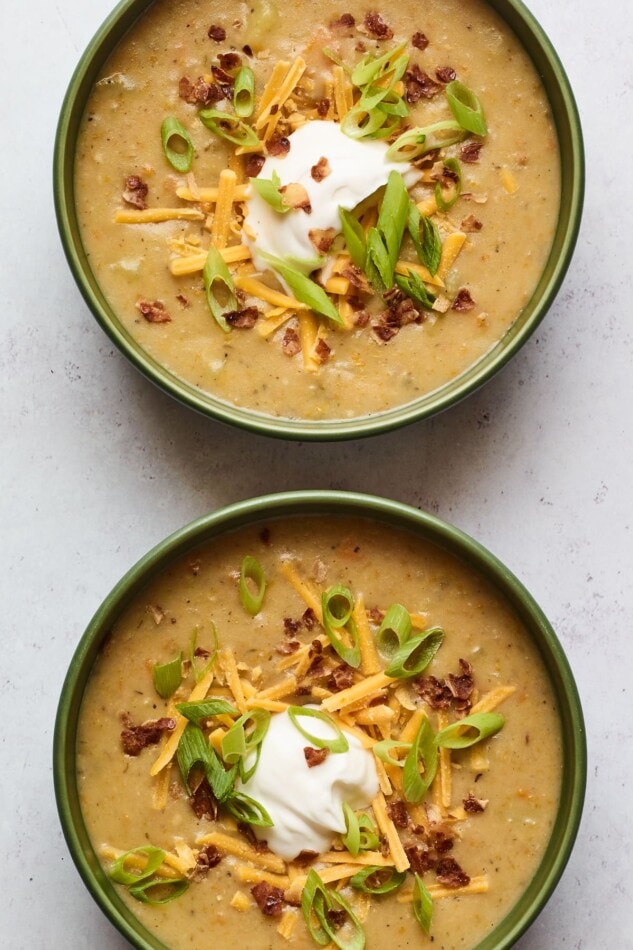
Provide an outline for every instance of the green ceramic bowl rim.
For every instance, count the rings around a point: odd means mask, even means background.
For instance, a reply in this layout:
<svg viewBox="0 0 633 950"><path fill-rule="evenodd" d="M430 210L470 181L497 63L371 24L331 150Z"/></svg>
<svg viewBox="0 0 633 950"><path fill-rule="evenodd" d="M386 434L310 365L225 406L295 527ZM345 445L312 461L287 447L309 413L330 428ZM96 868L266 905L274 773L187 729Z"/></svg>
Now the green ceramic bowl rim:
<svg viewBox="0 0 633 950"><path fill-rule="evenodd" d="M159 572L199 544L245 526L281 518L317 516L356 516L403 529L435 544L473 567L499 590L530 632L548 671L559 708L563 742L562 788L558 811L548 848L534 877L519 901L493 932L478 944L475 950L503 950L513 945L538 915L553 892L569 858L581 818L586 780L586 743L582 709L571 669L551 625L524 586L496 557L468 535L436 517L401 503L363 494L333 491L299 491L259 497L234 504L201 518L175 532L140 559L107 596L89 624L72 659L61 694L55 726L53 762L56 799L62 827L73 860L90 893L112 923L138 950L167 950L166 946L136 920L104 873L90 843L81 815L75 770L76 724L87 678L98 653L113 624L128 602Z"/></svg>
<svg viewBox="0 0 633 950"><path fill-rule="evenodd" d="M70 82L60 114L54 152L54 192L57 221L65 253L78 287L95 318L123 354L154 383L184 404L216 420L270 436L304 440L335 440L375 435L433 415L460 401L489 379L504 366L531 335L551 306L568 268L576 242L581 218L584 190L584 157L581 128L577 108L564 68L543 29L520 0L489 0L489 5L507 22L527 51L544 83L557 129L561 158L561 205L559 219L549 258L533 295L513 325L491 350L456 379L415 401L374 415L345 419L316 421L279 418L232 405L205 393L170 373L139 346L119 321L102 294L90 267L80 238L75 205L73 177L77 131L90 89L110 50L153 0L123 0L103 23L85 51Z"/></svg>

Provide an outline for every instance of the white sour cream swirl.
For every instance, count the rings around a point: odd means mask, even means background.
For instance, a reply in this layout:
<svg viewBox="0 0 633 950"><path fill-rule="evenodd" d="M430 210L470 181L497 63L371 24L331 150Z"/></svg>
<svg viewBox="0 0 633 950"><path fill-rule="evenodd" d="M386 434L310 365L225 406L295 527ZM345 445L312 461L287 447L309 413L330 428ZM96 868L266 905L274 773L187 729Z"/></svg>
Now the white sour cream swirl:
<svg viewBox="0 0 633 950"><path fill-rule="evenodd" d="M255 773L240 789L264 806L273 821L273 827L252 827L259 840L266 840L272 851L287 860L292 860L303 850L322 852L328 850L335 834L346 831L342 805L345 801L354 809L366 808L378 792L378 781L372 753L365 749L357 738L343 730L350 747L345 753L330 753L321 764L308 768L303 749L311 744L293 724L288 714L284 712L272 716L269 728L262 744L259 762ZM325 722L313 717L301 719L301 724L310 733L320 738L334 738L333 729Z"/></svg>

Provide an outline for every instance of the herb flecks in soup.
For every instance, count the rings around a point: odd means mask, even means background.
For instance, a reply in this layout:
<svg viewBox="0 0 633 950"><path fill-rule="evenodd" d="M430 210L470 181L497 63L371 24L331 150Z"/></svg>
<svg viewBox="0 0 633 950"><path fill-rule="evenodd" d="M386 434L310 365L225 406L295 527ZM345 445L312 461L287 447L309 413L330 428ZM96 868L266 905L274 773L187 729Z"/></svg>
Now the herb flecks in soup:
<svg viewBox="0 0 633 950"><path fill-rule="evenodd" d="M444 4L429 3L421 24L418 4L402 4L389 20L366 9L344 16L327 5L292 3L275 19L275 4L257 4L251 14L231 19L183 0L177 4L157 3L112 55L89 103L77 160L77 189L83 238L101 286L125 327L170 372L225 401L287 419L352 418L402 405L451 381L490 349L516 318L535 287L549 249L558 207L558 157L546 99L525 53L488 8L476 0L447 11ZM257 19L272 14L265 36L257 36Z"/></svg>
<svg viewBox="0 0 633 950"><path fill-rule="evenodd" d="M91 837L110 874L145 925L172 948L202 946L200 934L221 931L225 941L247 932L254 948L291 944L303 948L333 940L340 947L406 946L431 934L437 947L473 947L507 913L532 876L546 846L557 803L560 778L560 751L555 706L545 671L514 614L480 577L428 544L388 528L361 521L314 519L302 525L290 520L215 541L164 573L121 616L95 668L82 710L78 761L82 806Z"/></svg>

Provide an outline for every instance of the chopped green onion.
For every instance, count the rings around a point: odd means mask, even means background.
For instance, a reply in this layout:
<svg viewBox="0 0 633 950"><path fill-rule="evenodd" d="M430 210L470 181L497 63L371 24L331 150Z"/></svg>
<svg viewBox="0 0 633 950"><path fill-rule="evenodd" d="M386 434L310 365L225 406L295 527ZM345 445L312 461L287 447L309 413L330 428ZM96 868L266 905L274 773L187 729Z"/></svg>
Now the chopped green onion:
<svg viewBox="0 0 633 950"><path fill-rule="evenodd" d="M380 292L388 289L393 285L394 275L393 269L388 252L376 227L371 227L367 234L366 256L364 269L370 282L375 289Z"/></svg>
<svg viewBox="0 0 633 950"><path fill-rule="evenodd" d="M413 908L416 919L426 934L430 934L433 910L433 903L432 898L422 879L418 873L414 873Z"/></svg>
<svg viewBox="0 0 633 950"><path fill-rule="evenodd" d="M395 269L407 220L409 205L409 197L403 177L399 172L391 171L388 180L386 189L380 209L376 226L384 241L391 261L392 270Z"/></svg>
<svg viewBox="0 0 633 950"><path fill-rule="evenodd" d="M115 860L108 874L111 879L117 883L128 885L134 884L153 875L162 864L165 856L165 850L149 845L135 848L127 851ZM128 871L125 866L130 855L142 854L148 859L144 868Z"/></svg>
<svg viewBox="0 0 633 950"><path fill-rule="evenodd" d="M429 291L418 274L410 270L407 277L400 275L395 275L395 281L398 287L408 296L426 309L431 309L436 298L434 294Z"/></svg>
<svg viewBox="0 0 633 950"><path fill-rule="evenodd" d="M461 194L462 188L462 180L461 167L457 159L453 158L446 158L443 163L456 177L456 181L452 183L448 199L444 197L444 191L442 188L441 182L437 182L435 188L435 198L437 207L441 211L447 211L453 206Z"/></svg>
<svg viewBox="0 0 633 950"><path fill-rule="evenodd" d="M209 659L204 663L200 663L196 654L197 649L198 627L193 630L190 644L189 659L196 683L200 682L207 674L214 664L216 659L219 648L219 641L215 624L211 621L211 635L213 642L213 649L209 655Z"/></svg>
<svg viewBox="0 0 633 950"><path fill-rule="evenodd" d="M441 257L441 238L436 224L429 217L421 215L415 203L410 202L407 224L407 228L415 247L419 259L433 277L437 272Z"/></svg>
<svg viewBox="0 0 633 950"><path fill-rule="evenodd" d="M273 169L271 179L251 178L249 180L251 184L263 200L264 200L278 213L283 214L287 213L292 209L290 205L284 204L282 195L279 190L281 186L281 180L277 172Z"/></svg>
<svg viewBox="0 0 633 950"><path fill-rule="evenodd" d="M360 833L360 851L374 850L380 846L380 839L375 826L369 815L363 813L357 816Z"/></svg>
<svg viewBox="0 0 633 950"><path fill-rule="evenodd" d="M399 888L404 882L406 878L406 871L398 872L394 867L374 866L367 866L351 877L350 882L352 887L365 893L376 895L389 893Z"/></svg>
<svg viewBox="0 0 633 950"><path fill-rule="evenodd" d="M341 837L342 842L349 852L355 857L359 854L360 848L360 832L359 821L354 811L347 802L343 802L343 811L346 828L346 833Z"/></svg>
<svg viewBox="0 0 633 950"><path fill-rule="evenodd" d="M182 680L182 665L183 655L181 651L180 654L173 660L165 664L159 665L155 665L153 669L153 681L155 690L161 698L166 700L176 692L180 685Z"/></svg>
<svg viewBox="0 0 633 950"><path fill-rule="evenodd" d="M225 800L224 805L226 809L237 821L260 827L273 827L273 822L269 814L262 804L242 792L236 792Z"/></svg>
<svg viewBox="0 0 633 950"><path fill-rule="evenodd" d="M145 880L128 888L130 895L142 902L151 905L161 905L166 904L179 897L189 888L189 882L183 878L176 879L158 878L151 880ZM157 889L158 894L163 896L153 897L148 893L154 889Z"/></svg>
<svg viewBox="0 0 633 950"><path fill-rule="evenodd" d="M397 749L408 752L412 748L412 743L396 740L381 740L373 745L373 752L379 759L385 763L396 767L403 768L406 760L396 758L391 755L391 749Z"/></svg>
<svg viewBox="0 0 633 950"><path fill-rule="evenodd" d="M487 127L482 106L476 94L467 86L458 80L454 80L446 86L446 94L452 113L463 129L479 136L485 136L487 132Z"/></svg>
<svg viewBox="0 0 633 950"><path fill-rule="evenodd" d="M442 729L437 735L437 744L442 747L450 749L462 749L467 748L495 734L504 726L505 718L499 713L490 712L488 713L477 713L463 718Z"/></svg>
<svg viewBox="0 0 633 950"><path fill-rule="evenodd" d="M393 72L392 84L398 81L404 73L408 64L408 56L404 54L407 43L403 43L379 57L375 57L370 54L366 54L353 69L351 76L351 80L354 85L360 88L379 80Z"/></svg>
<svg viewBox="0 0 633 950"><path fill-rule="evenodd" d="M361 660L359 640L357 628L352 616L354 605L354 599L351 591L342 585L335 585L322 593L322 603L323 625L332 646L341 658L349 665L355 668L359 668ZM351 641L350 647L336 631L345 630Z"/></svg>
<svg viewBox="0 0 633 950"><path fill-rule="evenodd" d="M241 602L246 611L254 617L261 609L266 588L266 577L261 563L254 556L246 555L242 561L239 584L239 594ZM257 587L254 593L249 586L250 581Z"/></svg>
<svg viewBox="0 0 633 950"><path fill-rule="evenodd" d="M443 630L438 627L427 629L420 634L407 640L393 655L389 664L385 670L385 675L397 678L404 678L419 675L426 667L434 657L442 643L444 636Z"/></svg>
<svg viewBox="0 0 633 950"><path fill-rule="evenodd" d="M349 744L338 724L334 722L328 714L318 709L314 709L306 706L296 706L290 705L287 710L289 717L296 728L314 747L327 749L332 753L343 753L348 751ZM315 718L327 724L336 734L336 738L323 738L310 733L297 720L304 717Z"/></svg>
<svg viewBox="0 0 633 950"><path fill-rule="evenodd" d="M412 161L430 151L441 148L445 148L458 142L464 138L464 131L457 121L448 119L433 123L427 126L411 128L402 133L389 147L386 154L386 159L390 161Z"/></svg>
<svg viewBox="0 0 633 950"><path fill-rule="evenodd" d="M326 888L316 871L311 867L302 893L301 906L306 925L312 939L321 946L325 946L331 941L341 950L365 950L365 937L363 928L346 899L336 890ZM343 931L335 930L328 918L328 912L337 907L345 911L348 923L353 927L352 935L343 936Z"/></svg>
<svg viewBox="0 0 633 950"><path fill-rule="evenodd" d="M323 288L297 269L289 265L286 261L264 252L258 252L284 280L297 300L304 303L317 313L327 317L335 323L342 325L344 321Z"/></svg>
<svg viewBox="0 0 633 950"><path fill-rule="evenodd" d="M380 139L389 137L393 132L399 123L397 119L389 121L388 114L379 107L369 112L364 108L357 105L347 112L340 125L341 131L349 137L354 139L367 138Z"/></svg>
<svg viewBox="0 0 633 950"><path fill-rule="evenodd" d="M165 156L174 169L181 173L190 172L194 154L194 146L189 134L179 120L173 117L166 117L163 121L161 127L161 140ZM175 148L174 144L178 144L179 148Z"/></svg>
<svg viewBox="0 0 633 950"><path fill-rule="evenodd" d="M364 229L356 217L344 208L339 207L339 214L346 246L353 263L360 269L364 269L366 256L366 239Z"/></svg>
<svg viewBox="0 0 633 950"><path fill-rule="evenodd" d="M224 770L217 755L208 742L200 727L189 723L185 729L178 745L177 754L177 760L183 781L188 794L192 794L189 782L190 771L195 767L201 767L204 771L214 795L219 802L224 802L231 794L238 766L233 766L228 772Z"/></svg>
<svg viewBox="0 0 633 950"><path fill-rule="evenodd" d="M255 80L253 70L247 66L243 66L239 70L235 78L233 98L234 109L236 114L242 119L250 117L254 108L254 102Z"/></svg>
<svg viewBox="0 0 633 950"><path fill-rule="evenodd" d="M238 710L226 701L222 699L206 699L208 700L183 702L176 704L177 711L195 725L200 725L200 723L214 716L225 715L238 715Z"/></svg>
<svg viewBox="0 0 633 950"><path fill-rule="evenodd" d="M403 787L405 800L417 804L424 798L436 774L438 757L436 739L428 720L425 718L422 722L405 760L403 771ZM420 760L422 760L424 770L423 777L420 773Z"/></svg>
<svg viewBox="0 0 633 950"><path fill-rule="evenodd" d="M332 49L324 47L321 51L328 58L336 64L343 68L348 75L351 73L351 69L344 62Z"/></svg>
<svg viewBox="0 0 633 950"><path fill-rule="evenodd" d="M224 769L219 758L212 747L209 744L208 749L206 775L214 795L219 803L224 803L232 794L235 780L237 773L237 766L233 766L228 770Z"/></svg>
<svg viewBox="0 0 633 950"><path fill-rule="evenodd" d="M240 717L223 737L221 745L222 757L227 764L239 763L241 781L246 782L254 773L258 762L261 749L261 745L269 727L271 716L269 711L261 709L253 709ZM256 751L256 759L254 765L246 771L245 764L245 759L252 751ZM246 734L246 728L249 723L253 723L253 727L250 732Z"/></svg>
<svg viewBox="0 0 633 950"><path fill-rule="evenodd" d="M221 329L228 333L230 328L224 317L225 312L234 311L237 307L237 301L233 281L227 265L218 249L212 246L209 249L203 272L203 280L208 306ZM223 292L224 303L220 302L216 294L220 288Z"/></svg>
<svg viewBox="0 0 633 950"><path fill-rule="evenodd" d="M255 132L238 116L216 109L207 109L198 111L198 116L205 127L219 136L239 146L255 146L261 144Z"/></svg>
<svg viewBox="0 0 633 950"><path fill-rule="evenodd" d="M392 656L398 647L403 645L410 637L412 626L409 612L401 605L396 603L389 607L376 634L376 647L385 656Z"/></svg>

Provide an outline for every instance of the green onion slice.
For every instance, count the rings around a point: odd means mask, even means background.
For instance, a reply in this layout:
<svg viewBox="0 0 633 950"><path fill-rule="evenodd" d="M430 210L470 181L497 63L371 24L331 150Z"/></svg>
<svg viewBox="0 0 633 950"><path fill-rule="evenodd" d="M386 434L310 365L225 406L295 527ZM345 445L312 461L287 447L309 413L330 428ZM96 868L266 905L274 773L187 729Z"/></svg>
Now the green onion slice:
<svg viewBox="0 0 633 950"><path fill-rule="evenodd" d="M273 827L273 822L269 814L262 804L242 792L235 792L224 801L224 805L227 810L237 821L260 827Z"/></svg>
<svg viewBox="0 0 633 950"><path fill-rule="evenodd" d="M339 214L346 246L353 263L360 269L364 269L366 256L366 241L365 232L362 226L355 216L350 212L339 206Z"/></svg>
<svg viewBox="0 0 633 950"><path fill-rule="evenodd" d="M376 634L376 648L385 656L391 657L399 646L400 647L409 639L412 628L411 619L408 611L401 605L396 603L389 607L381 624Z"/></svg>
<svg viewBox="0 0 633 950"><path fill-rule="evenodd" d="M311 708L307 706L289 706L287 712L294 725L298 730L314 747L327 749L332 753L343 753L348 751L349 743L339 726L333 721L329 715L321 710ZM312 734L300 724L298 720L305 717L312 718L320 720L328 725L336 735L336 738L323 738Z"/></svg>
<svg viewBox="0 0 633 950"><path fill-rule="evenodd" d="M426 934L430 933L433 909L433 903L432 898L422 879L418 873L414 873L413 909L416 919Z"/></svg>
<svg viewBox="0 0 633 950"><path fill-rule="evenodd" d="M388 252L376 227L371 227L367 234L366 256L364 269L371 284L379 293L388 289L393 285L394 277L394 271Z"/></svg>
<svg viewBox="0 0 633 950"><path fill-rule="evenodd" d="M227 265L218 249L212 246L209 249L203 272L203 280L208 306L221 329L228 333L230 328L224 317L225 313L235 310L238 306L233 281ZM218 292L222 294L223 302L219 299Z"/></svg>
<svg viewBox="0 0 633 950"><path fill-rule="evenodd" d="M390 146L386 154L386 159L390 161L412 161L430 151L441 148L445 148L458 142L464 138L464 130L456 120L449 119L433 123L427 126L411 128L402 133Z"/></svg>
<svg viewBox="0 0 633 950"><path fill-rule="evenodd" d="M142 902L151 905L161 905L166 904L179 897L189 888L189 882L183 878L176 879L154 878L155 879L143 881L128 888L130 895ZM157 891L158 896L153 896L153 891Z"/></svg>
<svg viewBox="0 0 633 950"><path fill-rule="evenodd" d="M431 275L435 275L440 264L442 243L438 228L431 218L421 215L415 203L410 202L407 223L407 228L415 247L419 260L427 269Z"/></svg>
<svg viewBox="0 0 633 950"><path fill-rule="evenodd" d="M406 871L398 872L394 867L376 866L367 866L358 872L349 880L352 887L365 893L376 895L385 894L395 891L406 881Z"/></svg>
<svg viewBox="0 0 633 950"><path fill-rule="evenodd" d="M206 699L208 700L183 702L176 704L176 708L180 714L196 725L214 716L225 715L238 715L238 710L226 701L222 699Z"/></svg>
<svg viewBox="0 0 633 950"><path fill-rule="evenodd" d="M238 763L242 781L246 782L254 773L259 760L261 745L269 727L271 716L269 711L261 709L254 709L242 715L228 731L222 739L221 747L223 760L228 764ZM257 752L254 765L249 769L245 769L245 759L253 751ZM250 722L254 727L247 733L246 729Z"/></svg>
<svg viewBox="0 0 633 950"><path fill-rule="evenodd" d="M352 617L354 606L354 600L352 592L346 587L342 585L335 585L322 593L322 603L323 625L332 646L341 658L349 665L355 668L360 666L361 659L358 633L356 625ZM343 638L337 633L344 629L352 643L349 647Z"/></svg>
<svg viewBox="0 0 633 950"><path fill-rule="evenodd" d="M213 643L213 648L207 661L202 663L196 655L198 634L199 631L197 627L193 630L191 638L189 653L189 658L196 683L200 682L207 674L213 666L215 662L219 648L219 640L215 624L211 621L211 636Z"/></svg>
<svg viewBox="0 0 633 950"><path fill-rule="evenodd" d="M410 201L405 183L401 173L391 170L379 213L376 226L385 243L393 270L397 262L408 215Z"/></svg>
<svg viewBox="0 0 633 950"><path fill-rule="evenodd" d="M377 108L370 112L359 106L355 106L347 112L340 125L341 131L349 137L354 139L369 138L380 139L389 137L398 123L393 121L389 122L387 113Z"/></svg>
<svg viewBox="0 0 633 950"><path fill-rule="evenodd" d="M407 66L409 57L404 54L407 44L403 43L377 57L367 53L353 69L351 75L351 80L354 85L360 88L383 78L393 72L390 84L392 85L403 76Z"/></svg>
<svg viewBox="0 0 633 950"><path fill-rule="evenodd" d="M380 846L380 839L375 826L369 815L363 813L357 816L358 824L360 832L360 851L374 850Z"/></svg>
<svg viewBox="0 0 633 950"><path fill-rule="evenodd" d="M426 309L431 309L436 298L436 295L429 291L419 275L410 270L407 277L400 275L395 275L394 279L398 287L408 296Z"/></svg>
<svg viewBox="0 0 633 950"><path fill-rule="evenodd" d="M404 678L418 675L423 671L433 658L442 644L444 637L444 631L438 627L428 629L406 641L393 655L389 664L385 670L385 675L397 678Z"/></svg>
<svg viewBox="0 0 633 950"><path fill-rule="evenodd" d="M253 556L247 554L242 561L239 584L239 594L241 602L246 611L254 617L261 609L266 588L266 577L261 563ZM249 584L253 584L256 588L254 592Z"/></svg>
<svg viewBox="0 0 633 950"><path fill-rule="evenodd" d="M218 109L207 109L198 111L198 116L205 127L222 138L239 146L255 146L261 144L254 130L239 117Z"/></svg>
<svg viewBox="0 0 633 950"><path fill-rule="evenodd" d="M343 811L346 828L346 832L341 839L344 845L351 854L355 857L359 854L360 848L360 832L359 821L354 811L347 802L343 802Z"/></svg>
<svg viewBox="0 0 633 950"><path fill-rule="evenodd" d="M436 739L435 735L427 719L424 718L404 762L403 777L403 787L405 799L412 803L418 803L423 799L431 785L436 774L438 758ZM420 774L420 760L424 769L423 775Z"/></svg>
<svg viewBox="0 0 633 950"><path fill-rule="evenodd" d="M181 173L186 173L190 171L194 154L194 146L189 134L179 120L174 117L166 117L163 121L161 127L161 137L162 145L165 156L174 169Z"/></svg>
<svg viewBox="0 0 633 950"><path fill-rule="evenodd" d="M311 867L302 893L301 906L306 925L312 939L321 946L325 946L331 941L341 950L365 950L365 935L361 924L347 901L338 891L326 888L316 871ZM339 931L334 929L327 916L327 912L337 908L344 910L347 917L346 923L353 928L350 935L348 926Z"/></svg>
<svg viewBox="0 0 633 950"><path fill-rule="evenodd" d="M327 317L335 323L342 325L344 322L325 290L300 271L283 260L265 252L259 251L260 255L269 263L273 270L277 271L287 284L297 300L304 303L317 313Z"/></svg>
<svg viewBox="0 0 633 950"><path fill-rule="evenodd" d="M458 80L454 80L447 85L445 90L449 105L455 118L462 128L476 135L483 136L487 135L487 127L482 106L476 94L467 86Z"/></svg>
<svg viewBox="0 0 633 950"><path fill-rule="evenodd" d="M152 846L142 846L127 851L116 859L108 873L109 877L118 884L131 885L154 875L163 862L165 855L165 850ZM126 870L126 864L131 855L142 854L147 858L146 866L142 869Z"/></svg>
<svg viewBox="0 0 633 950"><path fill-rule="evenodd" d="M490 712L488 713L477 713L463 718L442 729L437 735L437 744L442 747L450 749L462 749L467 748L495 734L503 727L506 719L499 713Z"/></svg>
<svg viewBox="0 0 633 950"><path fill-rule="evenodd" d="M178 656L173 660L161 665L158 664L153 667L153 681L155 690L161 698L166 700L176 692L180 685L182 680L182 665L183 655L181 651Z"/></svg>
<svg viewBox="0 0 633 950"><path fill-rule="evenodd" d="M199 726L189 723L185 729L179 743L177 751L177 760L183 781L188 794L192 794L189 784L189 776L194 767L201 767L204 771L214 795L219 802L224 802L231 794L238 767L234 765L229 771L224 770L217 755L208 742L203 732Z"/></svg>
<svg viewBox="0 0 633 950"><path fill-rule="evenodd" d="M408 752L412 747L412 743L396 740L382 740L374 744L373 749L373 753L382 761L387 764L403 768L406 760L396 758L390 754L393 748Z"/></svg>
<svg viewBox="0 0 633 950"><path fill-rule="evenodd" d="M272 171L271 179L262 179L258 177L249 179L250 183L260 196L264 200L278 213L285 214L292 210L290 205L284 204L282 195L279 190L281 186L281 180L276 170Z"/></svg>
<svg viewBox="0 0 633 950"><path fill-rule="evenodd" d="M461 167L457 159L453 158L448 158L442 163L456 175L457 180L451 183L452 187L446 190L442 188L441 182L437 182L435 188L435 198L437 207L441 211L447 211L453 206L461 194L462 188L462 178ZM448 190L448 197L444 196Z"/></svg>
<svg viewBox="0 0 633 950"><path fill-rule="evenodd" d="M255 80L253 70L247 66L243 66L239 70L235 78L233 98L233 104L236 115L242 119L250 117L254 108Z"/></svg>

